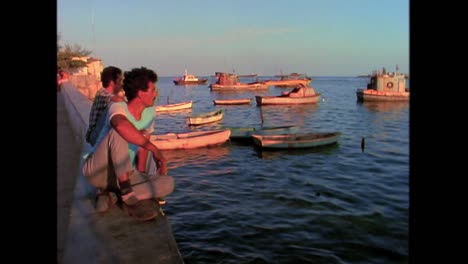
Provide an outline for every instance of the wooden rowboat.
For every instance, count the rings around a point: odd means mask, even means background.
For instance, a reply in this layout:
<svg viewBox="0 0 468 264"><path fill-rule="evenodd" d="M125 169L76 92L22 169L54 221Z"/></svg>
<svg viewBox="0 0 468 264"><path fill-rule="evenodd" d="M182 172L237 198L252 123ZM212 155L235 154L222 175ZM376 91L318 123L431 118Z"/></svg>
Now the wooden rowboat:
<svg viewBox="0 0 468 264"><path fill-rule="evenodd" d="M302 84L300 84L289 92L283 92L282 95L276 96L255 96L257 105L274 105L295 104L306 104L317 103L320 97L320 94L315 92L315 90L311 87L306 86Z"/></svg>
<svg viewBox="0 0 468 264"><path fill-rule="evenodd" d="M254 139L254 143L258 146L262 148L289 149L308 148L315 147L332 144L336 143L341 135L341 132L328 132L326 133L316 133L294 134L268 135L251 135Z"/></svg>
<svg viewBox="0 0 468 264"><path fill-rule="evenodd" d="M160 105L155 106L156 113L157 112L161 112L174 111L192 108L192 101L187 101L185 102L176 103L172 104Z"/></svg>
<svg viewBox="0 0 468 264"><path fill-rule="evenodd" d="M219 100L213 100L214 104L217 105L235 105L250 104L252 99L253 98L243 98L239 99L235 99Z"/></svg>
<svg viewBox="0 0 468 264"><path fill-rule="evenodd" d="M257 104L258 105L276 105L297 104L310 104L317 103L320 97L320 93L315 93L317 94L310 96L300 97L278 96L255 96Z"/></svg>
<svg viewBox="0 0 468 264"><path fill-rule="evenodd" d="M300 128L300 126L277 126L275 127L228 127L231 131L230 139L235 140L251 140L253 134L262 135L288 134L292 133L296 133Z"/></svg>
<svg viewBox="0 0 468 264"><path fill-rule="evenodd" d="M221 120L223 117L224 110L220 109L221 110L216 110L211 112L198 115L189 117L188 116L187 121L188 125L200 125L215 122Z"/></svg>
<svg viewBox="0 0 468 264"><path fill-rule="evenodd" d="M204 147L221 144L228 140L231 132L228 128L223 130L199 131L194 132L180 133L171 133L156 135L151 135L150 140L158 149L163 150L184 149L188 149Z"/></svg>

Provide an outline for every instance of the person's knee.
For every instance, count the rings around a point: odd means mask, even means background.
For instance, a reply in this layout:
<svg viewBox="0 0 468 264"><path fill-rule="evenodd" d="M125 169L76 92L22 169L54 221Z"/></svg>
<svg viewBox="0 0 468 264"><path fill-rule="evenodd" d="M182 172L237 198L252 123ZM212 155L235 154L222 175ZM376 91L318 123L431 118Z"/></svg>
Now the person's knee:
<svg viewBox="0 0 468 264"><path fill-rule="evenodd" d="M90 165L86 162L82 165L82 174L90 185L97 188L106 188L107 186L107 181L106 177L103 176L105 172L104 168L96 168L92 169Z"/></svg>
<svg viewBox="0 0 468 264"><path fill-rule="evenodd" d="M159 182L161 183L160 189L161 191L161 196L166 196L173 192L174 188L175 188L174 179L172 176L160 176Z"/></svg>

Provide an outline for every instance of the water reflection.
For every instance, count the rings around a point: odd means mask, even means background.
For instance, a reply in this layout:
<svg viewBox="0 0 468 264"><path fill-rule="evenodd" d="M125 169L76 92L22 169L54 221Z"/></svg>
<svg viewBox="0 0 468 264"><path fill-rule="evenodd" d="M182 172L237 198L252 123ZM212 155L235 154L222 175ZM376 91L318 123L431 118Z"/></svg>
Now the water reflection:
<svg viewBox="0 0 468 264"><path fill-rule="evenodd" d="M358 105L362 105L367 110L371 112L398 112L409 107L409 103L408 101L404 101L386 102L385 101L379 102L369 102L363 101L365 102L357 102Z"/></svg>
<svg viewBox="0 0 468 264"><path fill-rule="evenodd" d="M339 142L333 144L310 148L300 149L264 149L259 147L255 144L254 148L258 156L263 159L268 159L272 160L281 158L285 155L291 155L296 156L305 155L313 153L321 154L326 155L330 155L337 151L338 147L340 143Z"/></svg>
<svg viewBox="0 0 468 264"><path fill-rule="evenodd" d="M269 126L275 126L296 125L300 125L304 124L305 118L309 119L313 117L313 112L318 109L318 104L300 104L298 105L280 105L282 106L269 105L258 107L260 112L261 117L264 125Z"/></svg>
<svg viewBox="0 0 468 264"><path fill-rule="evenodd" d="M212 163L229 154L230 150L229 146L225 144L226 145L221 145L209 147L192 149L167 150L163 150L162 153L167 160L169 169L174 169L180 167L187 166L202 165L206 166Z"/></svg>

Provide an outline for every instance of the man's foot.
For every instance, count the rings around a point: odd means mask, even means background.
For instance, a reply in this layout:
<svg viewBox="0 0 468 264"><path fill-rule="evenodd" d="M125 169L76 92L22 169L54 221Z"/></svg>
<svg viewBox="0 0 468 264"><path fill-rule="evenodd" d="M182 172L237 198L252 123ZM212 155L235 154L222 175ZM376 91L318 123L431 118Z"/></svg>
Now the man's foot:
<svg viewBox="0 0 468 264"><path fill-rule="evenodd" d="M111 192L105 192L98 195L96 199L96 211L100 213L106 212L109 208L117 202L117 197L115 193Z"/></svg>
<svg viewBox="0 0 468 264"><path fill-rule="evenodd" d="M133 191L121 195L122 201L125 204L129 205L133 205L137 203L138 203L139 200L138 199Z"/></svg>
<svg viewBox="0 0 468 264"><path fill-rule="evenodd" d="M148 199L149 200L141 200L136 203L131 205L124 203L124 205L126 209L128 214L133 217L137 220L142 221L148 221L153 219L156 218L157 214L157 209L153 201Z"/></svg>

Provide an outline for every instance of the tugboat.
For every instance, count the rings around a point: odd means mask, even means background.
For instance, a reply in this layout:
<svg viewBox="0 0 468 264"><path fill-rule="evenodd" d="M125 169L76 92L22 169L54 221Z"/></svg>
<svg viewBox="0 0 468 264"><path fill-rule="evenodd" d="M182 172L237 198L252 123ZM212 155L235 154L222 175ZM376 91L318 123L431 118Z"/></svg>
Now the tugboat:
<svg viewBox="0 0 468 264"><path fill-rule="evenodd" d="M199 79L195 76L187 73L187 70L185 70L185 74L182 78L178 78L174 80L173 81L175 85L195 85L206 84L208 80L207 78L201 79Z"/></svg>
<svg viewBox="0 0 468 264"><path fill-rule="evenodd" d="M222 72L215 72L215 76L217 79L216 83L209 84L212 91L227 91L250 90L267 90L268 86L265 82L257 81L252 82L248 83L243 83L239 81L239 77L244 75L239 75Z"/></svg>
<svg viewBox="0 0 468 264"><path fill-rule="evenodd" d="M405 74L398 73L398 65L395 72L391 73L387 73L384 67L380 72L373 72L370 77L370 81L367 85L367 89L357 89L356 95L358 101L409 101L410 95L409 89L406 88L406 81Z"/></svg>

